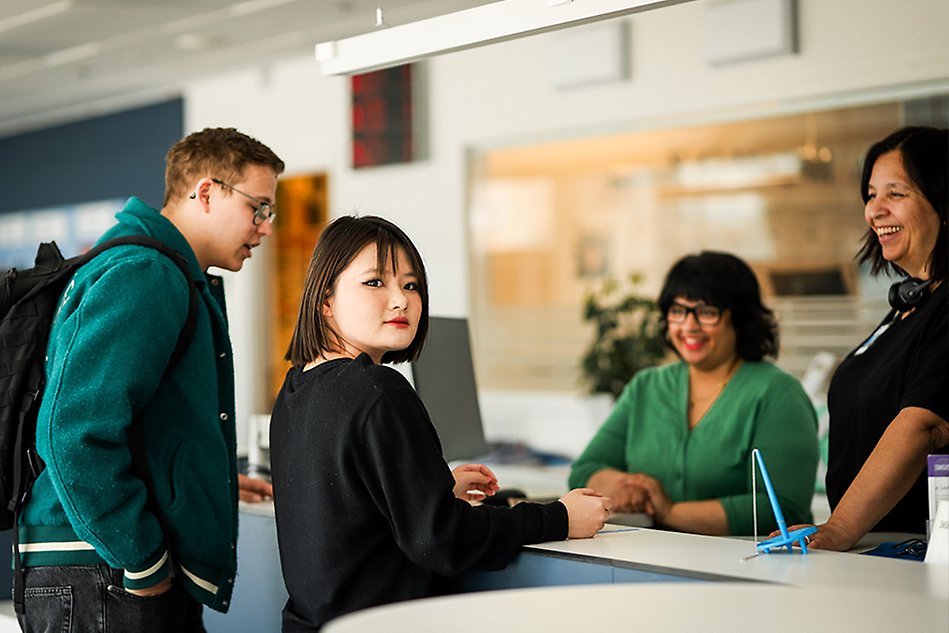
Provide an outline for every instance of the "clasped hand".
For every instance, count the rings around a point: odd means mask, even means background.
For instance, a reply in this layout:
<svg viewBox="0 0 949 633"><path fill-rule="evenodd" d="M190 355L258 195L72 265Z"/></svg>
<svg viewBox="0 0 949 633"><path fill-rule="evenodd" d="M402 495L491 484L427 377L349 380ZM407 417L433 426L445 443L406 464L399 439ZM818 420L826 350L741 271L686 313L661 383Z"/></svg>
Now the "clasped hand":
<svg viewBox="0 0 949 633"><path fill-rule="evenodd" d="M588 486L603 493L612 499L614 512L645 512L661 523L671 508L672 503L660 482L651 476L641 473L628 473L616 470L601 470L592 476L588 482Z"/></svg>

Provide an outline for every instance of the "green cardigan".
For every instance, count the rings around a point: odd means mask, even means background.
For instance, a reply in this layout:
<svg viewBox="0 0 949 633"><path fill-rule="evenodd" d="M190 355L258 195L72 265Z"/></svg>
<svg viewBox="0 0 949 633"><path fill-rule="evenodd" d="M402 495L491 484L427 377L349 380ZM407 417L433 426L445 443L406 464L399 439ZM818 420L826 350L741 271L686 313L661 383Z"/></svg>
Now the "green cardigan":
<svg viewBox="0 0 949 633"><path fill-rule="evenodd" d="M45 463L20 522L21 556L26 566L106 564L125 571L126 588L152 587L167 576L173 563L179 582L200 601L217 610L226 611L236 571L237 493L233 368L221 279L204 274L188 242L169 220L133 197L117 216L119 223L101 238L144 233L167 243L187 258L199 294L196 334L179 365L164 373L189 309L188 286L174 262L155 250L135 245L111 248L79 270L63 294L51 332L47 352L47 384L37 421L37 450ZM126 434L133 418L141 430L154 487L149 492L134 472Z"/></svg>
<svg viewBox="0 0 949 633"><path fill-rule="evenodd" d="M718 499L725 510L731 535L746 535L754 533L751 482L751 449L760 448L788 525L812 521L810 507L814 490L818 458L817 425L814 409L797 380L767 362L744 362L698 425L690 432L687 420L688 366L681 362L642 371L627 385L607 420L571 468L569 483L572 488L585 486L590 477L599 470L610 468L628 472L643 472L659 480L672 502ZM777 528L759 475L758 482L758 531L760 535Z"/></svg>

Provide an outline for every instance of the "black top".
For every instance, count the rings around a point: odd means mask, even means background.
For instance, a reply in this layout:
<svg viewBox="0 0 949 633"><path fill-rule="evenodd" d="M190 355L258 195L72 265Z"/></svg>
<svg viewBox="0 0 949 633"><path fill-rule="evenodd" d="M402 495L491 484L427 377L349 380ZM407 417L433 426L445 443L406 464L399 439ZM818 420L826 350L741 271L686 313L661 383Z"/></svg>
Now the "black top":
<svg viewBox="0 0 949 633"><path fill-rule="evenodd" d="M896 321L859 355L864 343L845 358L836 371L829 387L828 402L830 416L829 457L826 485L831 509L835 508L889 425L905 407L918 407L926 409L949 421L949 327L947 323L947 291L944 283L908 317ZM913 487L875 527L872 531L925 533L925 522L929 515L926 473L925 467ZM891 320L889 315L881 325Z"/></svg>
<svg viewBox="0 0 949 633"><path fill-rule="evenodd" d="M283 576L290 597L283 611L283 631L314 631L335 616L374 605L433 595L438 576L451 576L469 568L500 569L513 559L523 544L565 539L568 531L567 509L559 502L545 505L521 504L513 508L474 506L453 496L454 477L442 457L438 436L420 399L403 376L391 368L375 365L367 355L326 362L306 372L291 368L276 401L271 424L271 457L278 541Z"/></svg>

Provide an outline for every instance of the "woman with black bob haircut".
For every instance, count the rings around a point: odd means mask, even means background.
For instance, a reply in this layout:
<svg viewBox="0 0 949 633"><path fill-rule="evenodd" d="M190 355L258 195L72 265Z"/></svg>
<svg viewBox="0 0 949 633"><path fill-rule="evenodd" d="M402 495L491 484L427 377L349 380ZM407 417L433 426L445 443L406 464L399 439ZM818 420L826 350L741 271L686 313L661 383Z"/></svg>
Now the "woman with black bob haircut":
<svg viewBox="0 0 949 633"><path fill-rule="evenodd" d="M341 345L339 335L330 326L322 309L323 299L332 296L338 278L359 252L369 245L375 245L376 270L386 270L387 259L393 270L398 270L398 252L404 253L414 277L415 291L419 298L420 311L416 318L415 336L406 348L385 351L380 360L385 363L401 363L417 359L423 347L428 329L429 303L426 271L421 256L410 238L395 224L376 216L343 216L334 221L328 237L323 243L323 247L314 250L304 284L298 318L285 359L297 368L326 353L331 353Z"/></svg>
<svg viewBox="0 0 949 633"><path fill-rule="evenodd" d="M872 274L889 273L902 278L891 286L888 299L892 308L874 331L839 364L828 389L829 453L826 487L832 515L809 540L812 547L844 551L851 548L869 531L925 534L930 515L926 471L928 453L946 453L949 446L949 297L946 286L947 258L947 204L949 200L949 130L908 126L875 143L866 154L860 185L868 231L857 258L870 264Z"/></svg>
<svg viewBox="0 0 949 633"><path fill-rule="evenodd" d="M477 463L451 468L445 463L437 434L417 393L400 373L382 363L412 360L420 354L428 323L428 293L424 262L404 231L383 218L345 216L326 226L315 248L306 277L299 317L287 356L293 365L276 400L271 420L271 460L277 533L282 572L289 596L283 612L283 632L318 631L329 619L359 609L405 599L429 596L441 590L439 581L470 568L499 569L508 564L526 543L590 537L604 525L610 507L610 500L591 490L575 490L548 504L523 503L513 507L473 506L468 502L496 493L499 484L490 469Z"/></svg>
<svg viewBox="0 0 949 633"><path fill-rule="evenodd" d="M809 517L818 457L816 416L812 405L797 380L763 359L778 355L778 333L773 313L762 304L758 283L751 269L741 259L726 253L704 252L679 259L667 274L658 302L662 313L661 332L679 361L638 372L626 387L609 417L571 469L570 486L586 485L611 497L616 511L648 512L659 525L682 531L719 535L752 535L754 501L751 482L751 450L759 447L777 484L778 497L786 516ZM760 512L759 521L774 527L772 512Z"/></svg>
<svg viewBox="0 0 949 633"><path fill-rule="evenodd" d="M686 256L674 265L668 274L658 302L663 317L660 322L660 331L666 343L676 352L668 335L669 323L667 316L677 297L689 297L730 312L732 324L736 332L736 347L738 356L743 360L756 362L768 357L776 360L779 352L779 338L778 327L772 310L762 304L758 282L754 274L742 260L728 253L705 251L697 255Z"/></svg>

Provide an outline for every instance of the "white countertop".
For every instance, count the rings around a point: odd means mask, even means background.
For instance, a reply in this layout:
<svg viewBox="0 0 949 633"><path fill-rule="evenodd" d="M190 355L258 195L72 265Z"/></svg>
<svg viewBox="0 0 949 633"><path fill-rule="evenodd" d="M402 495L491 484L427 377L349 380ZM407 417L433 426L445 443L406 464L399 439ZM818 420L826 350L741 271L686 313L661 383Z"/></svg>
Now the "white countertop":
<svg viewBox="0 0 949 633"><path fill-rule="evenodd" d="M365 610L329 623L327 633L409 632L420 633L449 630L455 633L500 633L542 630L546 633L582 633L586 630L727 633L756 630L798 633L829 630L835 633L901 632L949 632L949 566L853 554L811 550L807 555L782 553L754 555L754 541L692 535L641 528L625 529L609 525L606 532L591 539L533 545L529 550L662 573L671 573L726 582L690 583L645 583L537 588L475 593L407 602Z"/></svg>
<svg viewBox="0 0 949 633"><path fill-rule="evenodd" d="M813 633L820 630L835 633L941 633L949 629L949 609L945 603L936 606L930 598L906 594L839 587L829 592L759 584L733 583L662 583L538 588L478 593L405 602L361 611L330 622L323 630L327 633L443 633L519 633L541 631L545 633L584 633L588 631L647 631L653 633L736 633L761 630L771 633Z"/></svg>
<svg viewBox="0 0 949 633"><path fill-rule="evenodd" d="M607 526L606 530L592 539L565 541L526 546L530 550L568 555L572 557L611 562L628 568L709 579L767 582L806 588L830 588L847 587L886 591L894 595L929 595L949 601L949 567L930 565L920 562L848 553L811 550L805 555L798 550L791 554L786 551L755 555L755 546L752 540L696 535L642 528L627 528L613 533L610 529L624 529L620 526Z"/></svg>

